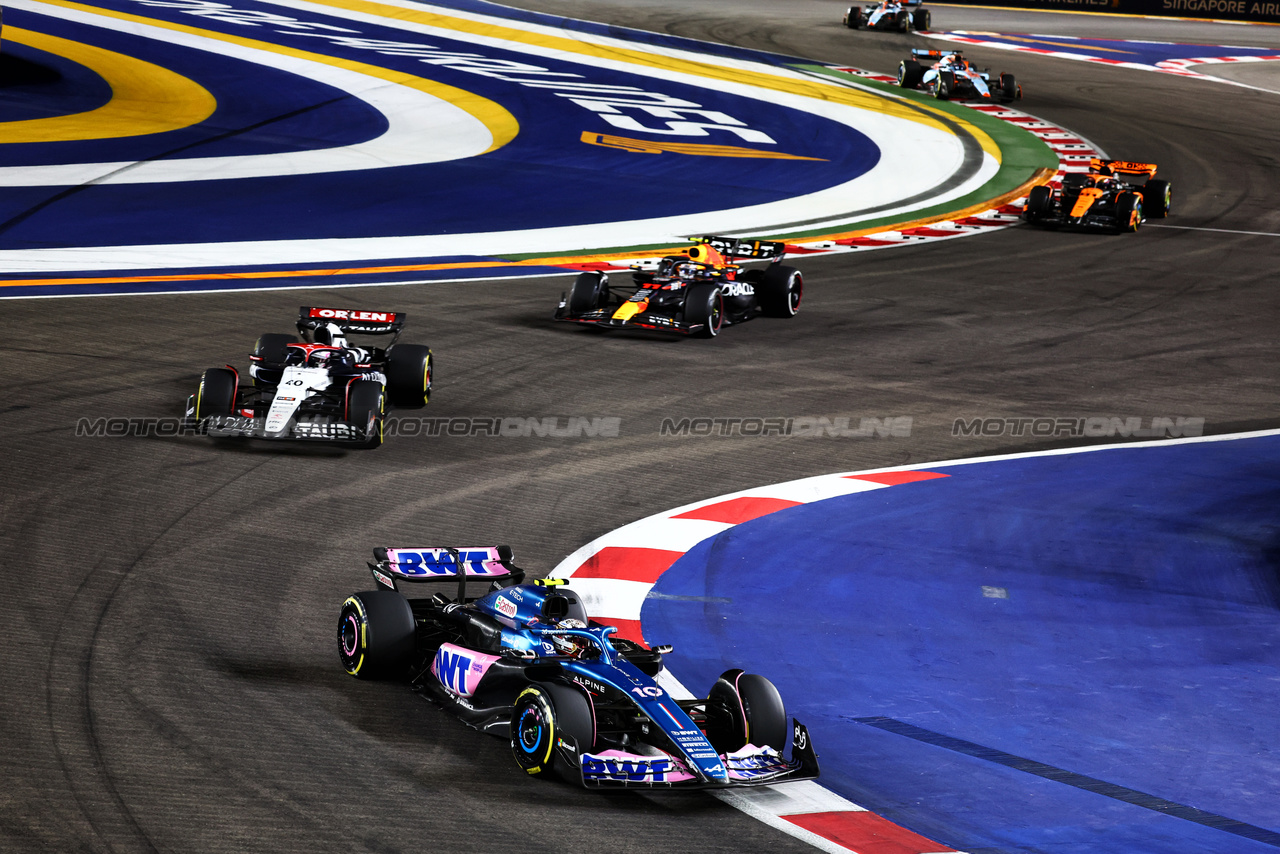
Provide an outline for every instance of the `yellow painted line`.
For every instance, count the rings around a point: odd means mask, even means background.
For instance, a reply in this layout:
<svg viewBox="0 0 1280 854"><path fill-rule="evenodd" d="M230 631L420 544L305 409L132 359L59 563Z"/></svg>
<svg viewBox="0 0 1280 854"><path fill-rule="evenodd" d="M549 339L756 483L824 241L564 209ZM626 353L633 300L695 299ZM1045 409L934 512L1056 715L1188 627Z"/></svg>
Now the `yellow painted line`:
<svg viewBox="0 0 1280 854"><path fill-rule="evenodd" d="M321 63L417 90L447 102L468 113L482 123L490 131L493 141L486 153L506 145L518 134L519 126L514 116L499 104L474 93L424 78L378 66L295 49L270 43L111 10L63 0L41 0L44 4L193 35L308 61Z"/></svg>
<svg viewBox="0 0 1280 854"><path fill-rule="evenodd" d="M49 278L0 281L0 287L68 285L95 285L129 283L141 284L192 281L245 281L294 277L371 275L404 272L422 272L469 269L491 269L531 267L562 267L649 258L683 252L689 248L687 244L622 252L540 257L513 261L454 262L387 266L217 273L168 274L125 277L105 277ZM801 238L799 242L808 243L827 242L893 231L900 231L946 221L960 219L999 207L1027 194L1032 187L1048 183L1055 171L1042 167L1020 186L998 197L960 210L921 219L847 232Z"/></svg>
<svg viewBox="0 0 1280 854"><path fill-rule="evenodd" d="M388 5L370 0L310 0L316 4L478 36L510 41L602 60L619 61L638 66L677 72L711 80L750 85L765 90L782 92L849 106L939 128L950 134L952 130L935 116L942 115L964 126L999 163L1001 153L995 142L980 129L962 119L920 104L930 115L925 115L901 102L877 94L835 85L824 85L817 81L786 78L764 73L724 67L713 63L651 54L640 50L597 45L569 38L532 32L518 28L467 20L440 14Z"/></svg>
<svg viewBox="0 0 1280 854"><path fill-rule="evenodd" d="M96 109L69 115L0 123L0 143L37 143L58 141L107 139L161 133L189 127L207 119L216 109L216 99L196 82L155 64L101 48L16 27L7 27L4 31L5 40L64 58L86 67L101 77L112 89L110 102Z"/></svg>

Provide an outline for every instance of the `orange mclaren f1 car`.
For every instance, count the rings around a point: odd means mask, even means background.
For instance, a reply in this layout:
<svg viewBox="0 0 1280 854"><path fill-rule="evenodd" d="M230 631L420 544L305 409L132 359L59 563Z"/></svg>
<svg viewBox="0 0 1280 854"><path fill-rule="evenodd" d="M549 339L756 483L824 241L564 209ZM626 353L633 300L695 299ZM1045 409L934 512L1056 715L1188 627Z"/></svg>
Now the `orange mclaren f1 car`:
<svg viewBox="0 0 1280 854"><path fill-rule="evenodd" d="M1068 226L1105 229L1115 233L1134 232L1147 218L1164 218L1169 213L1171 198L1171 184L1166 180L1156 178L1157 164L1093 158L1088 173L1070 173L1064 176L1059 190L1044 185L1033 188L1028 197L1022 216L1027 223L1045 226Z"/></svg>

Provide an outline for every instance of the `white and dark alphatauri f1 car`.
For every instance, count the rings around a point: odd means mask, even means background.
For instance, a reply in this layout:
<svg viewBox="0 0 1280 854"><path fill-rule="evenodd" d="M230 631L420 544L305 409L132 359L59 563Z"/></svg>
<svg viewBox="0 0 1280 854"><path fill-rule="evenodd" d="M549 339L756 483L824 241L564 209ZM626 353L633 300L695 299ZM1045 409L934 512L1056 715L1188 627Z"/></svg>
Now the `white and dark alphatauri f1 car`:
<svg viewBox="0 0 1280 854"><path fill-rule="evenodd" d="M617 629L590 619L579 596L560 579L542 579L526 585L508 546L473 548L378 548L369 566L378 589L352 594L341 607L337 635L339 658L345 670L356 677L401 679L475 729L509 739L516 764L530 775L552 777L588 787L720 788L812 779L819 775L817 758L805 726L789 719L778 691L767 678L735 669L724 672L703 699L675 699L658 681L669 646L648 648L617 636ZM408 598L400 591L425 585L452 590ZM468 585L484 585L482 596L468 596ZM782 754L790 741L791 758Z"/></svg>
<svg viewBox="0 0 1280 854"><path fill-rule="evenodd" d="M296 325L300 336L272 333L260 336L250 357L249 384L241 384L239 372L230 365L204 371L197 391L187 398L186 419L213 437L337 442L362 447L376 447L382 443L387 405L416 409L429 401L434 363L431 350L423 345L397 343L407 315L402 313L303 306ZM378 336L389 335L393 338L385 348L356 346L347 339L354 334Z"/></svg>

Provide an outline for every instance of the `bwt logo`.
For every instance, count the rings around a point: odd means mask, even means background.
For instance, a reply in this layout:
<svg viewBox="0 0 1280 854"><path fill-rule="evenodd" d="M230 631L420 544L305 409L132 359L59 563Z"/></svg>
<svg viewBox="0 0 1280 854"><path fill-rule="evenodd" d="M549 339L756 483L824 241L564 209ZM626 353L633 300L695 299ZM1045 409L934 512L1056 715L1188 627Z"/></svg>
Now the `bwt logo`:
<svg viewBox="0 0 1280 854"><path fill-rule="evenodd" d="M458 566L449 552L418 552L397 550L394 555L396 572L405 576L455 575ZM493 575L485 563L491 557L487 551L468 551L459 553L468 575Z"/></svg>
<svg viewBox="0 0 1280 854"><path fill-rule="evenodd" d="M640 782L650 780L654 782L665 782L667 772L671 770L671 764L669 760L658 759L649 761L624 759L602 758L588 754L583 756L582 765L584 776L590 777L623 781Z"/></svg>
<svg viewBox="0 0 1280 854"><path fill-rule="evenodd" d="M472 688L468 684L468 673L478 664L469 657L442 647L437 653L433 665L432 670L442 684L451 691L464 696L471 696Z"/></svg>

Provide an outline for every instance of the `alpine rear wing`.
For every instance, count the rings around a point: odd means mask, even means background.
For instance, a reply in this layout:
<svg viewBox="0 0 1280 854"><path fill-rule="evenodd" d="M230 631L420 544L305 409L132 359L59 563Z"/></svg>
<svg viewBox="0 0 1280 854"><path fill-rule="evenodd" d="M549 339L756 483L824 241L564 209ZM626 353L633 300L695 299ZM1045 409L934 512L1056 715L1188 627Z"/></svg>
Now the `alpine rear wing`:
<svg viewBox="0 0 1280 854"><path fill-rule="evenodd" d="M373 334L373 335L394 334L398 336L404 325L407 315L402 312L393 312L301 306L299 310L299 318L296 325L301 334L334 323L346 333Z"/></svg>
<svg viewBox="0 0 1280 854"><path fill-rule="evenodd" d="M782 260L786 250L786 244L782 242L775 242L715 236L704 236L696 241L711 246L727 258L771 259L775 262Z"/></svg>
<svg viewBox="0 0 1280 854"><path fill-rule="evenodd" d="M1127 175L1153 177L1157 170L1157 164L1116 160L1108 160L1094 157L1090 162L1090 170L1096 173L1104 175Z"/></svg>
<svg viewBox="0 0 1280 854"><path fill-rule="evenodd" d="M525 572L513 564L513 554L510 546L501 545L488 547L374 548L375 560L367 564L380 588L397 590L397 583L402 581L411 583L455 581L458 585L458 602L465 601L466 585L470 582L485 582L495 589L522 583Z"/></svg>

